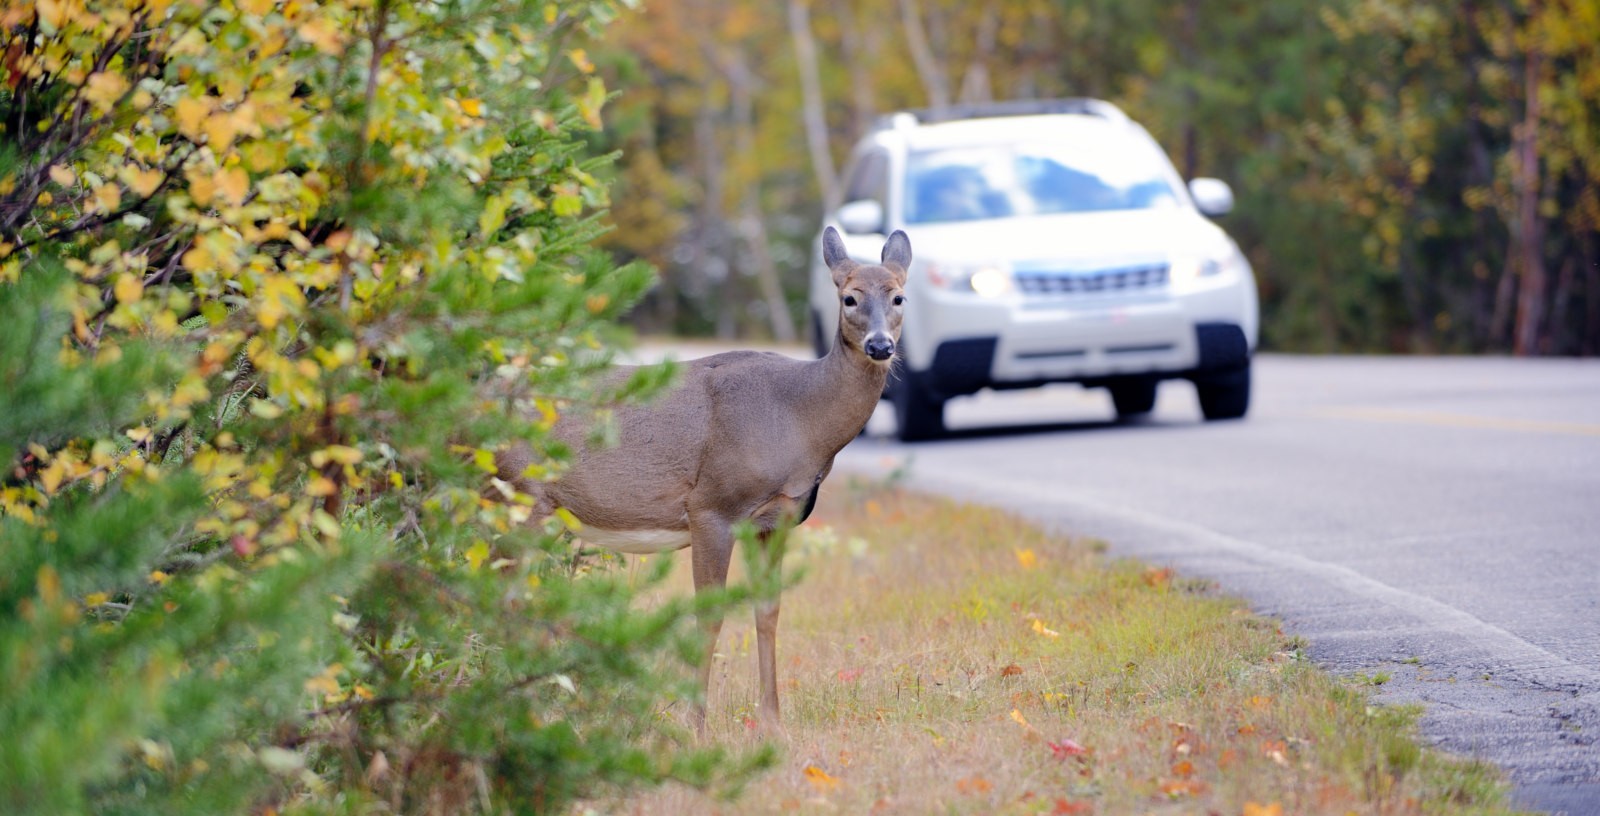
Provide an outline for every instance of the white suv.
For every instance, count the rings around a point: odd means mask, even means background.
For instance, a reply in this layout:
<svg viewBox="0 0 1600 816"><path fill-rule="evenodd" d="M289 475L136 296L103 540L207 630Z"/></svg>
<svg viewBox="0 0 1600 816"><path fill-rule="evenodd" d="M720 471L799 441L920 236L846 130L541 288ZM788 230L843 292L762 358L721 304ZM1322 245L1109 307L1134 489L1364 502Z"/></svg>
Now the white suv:
<svg viewBox="0 0 1600 816"><path fill-rule="evenodd" d="M909 233L915 257L908 282L900 368L889 389L903 440L930 438L942 434L944 402L985 388L1012 389L1063 381L1108 388L1119 418L1150 412L1159 380L1181 378L1193 381L1206 419L1242 418L1249 406L1250 361L1257 342L1258 304L1253 272L1234 241L1209 219L1232 210L1233 194L1222 180L1197 178L1186 185L1150 134L1113 105L1098 100L1072 99L954 107L937 112L903 112L885 116L854 150L843 205L826 219L840 230L851 255L873 263L887 233L899 228ZM837 334L838 299L817 242L810 284L811 332L819 355Z"/></svg>

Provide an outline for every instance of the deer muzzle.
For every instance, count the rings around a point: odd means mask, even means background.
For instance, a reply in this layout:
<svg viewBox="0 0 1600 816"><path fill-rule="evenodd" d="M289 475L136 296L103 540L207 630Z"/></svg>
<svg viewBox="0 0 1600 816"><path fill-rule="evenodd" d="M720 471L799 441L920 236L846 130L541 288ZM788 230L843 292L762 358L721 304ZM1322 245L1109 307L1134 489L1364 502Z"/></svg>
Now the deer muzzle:
<svg viewBox="0 0 1600 816"><path fill-rule="evenodd" d="M890 359L895 353L895 340L885 332L874 332L866 338L863 348L868 357L876 361L884 361Z"/></svg>

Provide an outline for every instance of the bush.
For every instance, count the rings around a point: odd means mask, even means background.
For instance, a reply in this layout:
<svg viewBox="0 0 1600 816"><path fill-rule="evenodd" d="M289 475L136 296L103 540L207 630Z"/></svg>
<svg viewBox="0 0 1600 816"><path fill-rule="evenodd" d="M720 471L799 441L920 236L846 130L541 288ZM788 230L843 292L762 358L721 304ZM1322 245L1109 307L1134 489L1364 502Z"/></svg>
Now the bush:
<svg viewBox="0 0 1600 816"><path fill-rule="evenodd" d="M261 0L216 4L160 1L28 4L0 13L7 40L0 105L8 148L0 152L0 486L0 732L0 793L11 812L546 812L607 785L736 782L767 758L688 747L663 711L691 687L667 666L698 654L692 615L695 599L638 612L624 583L572 556L559 518L527 521L528 509L481 496L494 447L516 438L546 450L545 433L569 404L648 396L672 372L648 369L618 393L594 394L587 384L615 340L611 321L650 285L648 269L615 266L589 248L608 200L594 173L611 158L584 155L583 132L597 126L607 95L579 45L616 11L610 2L408 4L381 0L279 5ZM561 450L537 467L558 473Z"/></svg>

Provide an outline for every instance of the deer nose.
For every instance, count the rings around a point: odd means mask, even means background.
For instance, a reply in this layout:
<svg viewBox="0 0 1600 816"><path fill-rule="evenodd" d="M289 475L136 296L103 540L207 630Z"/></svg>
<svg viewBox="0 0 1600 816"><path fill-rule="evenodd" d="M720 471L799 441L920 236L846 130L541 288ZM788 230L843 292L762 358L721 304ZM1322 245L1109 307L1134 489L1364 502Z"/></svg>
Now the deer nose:
<svg viewBox="0 0 1600 816"><path fill-rule="evenodd" d="M894 340L886 334L876 333L867 338L864 345L865 352L872 359L878 361L887 360L893 356L895 348Z"/></svg>

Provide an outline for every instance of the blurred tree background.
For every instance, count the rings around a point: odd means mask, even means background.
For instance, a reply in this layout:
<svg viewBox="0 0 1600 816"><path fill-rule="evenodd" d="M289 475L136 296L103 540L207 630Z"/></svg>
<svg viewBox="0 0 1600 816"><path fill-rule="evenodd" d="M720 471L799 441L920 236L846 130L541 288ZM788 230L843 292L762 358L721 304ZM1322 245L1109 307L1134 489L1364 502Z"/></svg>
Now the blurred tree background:
<svg viewBox="0 0 1600 816"><path fill-rule="evenodd" d="M1600 353L1600 4L1592 0L1284 0L1272 3L1127 0L784 0L654 0L616 26L591 58L628 91L609 120L605 138L624 151L613 215L622 228L608 240L615 253L657 264L663 280L634 317L646 330L788 339L798 336L809 245L851 144L879 112L959 102L1088 95L1112 100L1153 132L1185 176L1215 175L1234 185L1239 206L1225 223L1251 257L1263 294L1263 342L1271 349L1304 351Z"/></svg>

